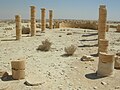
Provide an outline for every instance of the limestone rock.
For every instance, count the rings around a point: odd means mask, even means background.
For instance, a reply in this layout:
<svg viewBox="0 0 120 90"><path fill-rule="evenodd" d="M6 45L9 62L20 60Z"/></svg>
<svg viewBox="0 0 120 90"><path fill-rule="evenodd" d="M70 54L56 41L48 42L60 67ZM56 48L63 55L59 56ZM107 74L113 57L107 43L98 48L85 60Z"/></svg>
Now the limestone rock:
<svg viewBox="0 0 120 90"><path fill-rule="evenodd" d="M81 61L94 61L93 57L91 56L84 55L81 59Z"/></svg>
<svg viewBox="0 0 120 90"><path fill-rule="evenodd" d="M119 52L115 54L118 56L120 56L120 52Z"/></svg>
<svg viewBox="0 0 120 90"><path fill-rule="evenodd" d="M115 56L115 67L114 65L115 69L120 69L120 57L119 56Z"/></svg>
<svg viewBox="0 0 120 90"><path fill-rule="evenodd" d="M70 32L68 32L67 35L72 35L72 33Z"/></svg>
<svg viewBox="0 0 120 90"><path fill-rule="evenodd" d="M107 83L102 81L101 84L103 85L107 85Z"/></svg>
<svg viewBox="0 0 120 90"><path fill-rule="evenodd" d="M26 81L24 83L25 85L30 86L37 86L41 85L45 83L43 78L42 78L39 80L40 77L33 75L34 76L30 75L32 76L27 77Z"/></svg>

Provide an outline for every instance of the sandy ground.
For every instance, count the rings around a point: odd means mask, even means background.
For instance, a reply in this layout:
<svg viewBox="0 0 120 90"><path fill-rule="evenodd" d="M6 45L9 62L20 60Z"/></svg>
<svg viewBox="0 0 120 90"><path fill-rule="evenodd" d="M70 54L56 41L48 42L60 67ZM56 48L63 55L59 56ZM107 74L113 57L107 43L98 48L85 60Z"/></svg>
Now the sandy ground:
<svg viewBox="0 0 120 90"><path fill-rule="evenodd" d="M114 77L111 77L97 78L95 74L97 70L98 62L98 57L93 57L95 61L81 61L81 57L84 55L93 55L97 53L98 48L96 45L98 41L97 40L97 31L95 30L83 29L54 29L52 30L46 29L45 33L43 33L37 32L37 35L33 37L30 37L30 35L23 35L22 39L20 41L16 41L15 38L15 28L12 29L14 30L3 30L4 28L9 26L5 26L0 28L0 69L5 70L11 75L11 66L10 64L12 60L15 60L19 58L22 58L26 60L26 74L25 79L21 80L14 80L10 79L3 81L5 80L0 79L0 87L5 86L3 87L8 87L8 88L4 90L120 90L120 71L118 70L114 70L115 74L114 73ZM114 29L110 28L109 32L106 33L106 37L109 41L109 52L113 52L115 54L116 52L120 52L120 33L116 33ZM36 50L37 48L41 43L41 41L45 40L47 37L52 42L52 46L50 51L46 52L38 51ZM78 46L77 50L73 56L64 56L65 53L63 48L72 44ZM32 81L41 83L41 85L35 86L28 86L24 84L25 81L30 79L34 80ZM72 32L72 35L65 35L69 32ZM11 27L15 27L15 25L11 25Z"/></svg>

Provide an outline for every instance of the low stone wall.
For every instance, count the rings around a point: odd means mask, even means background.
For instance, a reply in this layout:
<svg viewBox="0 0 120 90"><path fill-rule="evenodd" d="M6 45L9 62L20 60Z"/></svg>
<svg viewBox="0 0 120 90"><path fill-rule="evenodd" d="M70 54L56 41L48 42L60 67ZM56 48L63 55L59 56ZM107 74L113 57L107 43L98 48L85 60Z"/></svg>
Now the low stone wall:
<svg viewBox="0 0 120 90"><path fill-rule="evenodd" d="M92 29L97 30L98 28L97 22L93 21L84 21L86 22L82 21L66 21L68 20L60 22L55 22L54 24L54 28L79 28L88 29Z"/></svg>

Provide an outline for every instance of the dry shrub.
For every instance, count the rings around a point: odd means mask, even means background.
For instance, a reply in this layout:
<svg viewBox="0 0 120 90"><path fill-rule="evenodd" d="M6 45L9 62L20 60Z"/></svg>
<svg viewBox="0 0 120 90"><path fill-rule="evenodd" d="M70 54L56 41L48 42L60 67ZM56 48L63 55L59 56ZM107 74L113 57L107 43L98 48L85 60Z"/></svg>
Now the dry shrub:
<svg viewBox="0 0 120 90"><path fill-rule="evenodd" d="M42 41L42 45L38 45L40 46L36 49L38 50L45 51L49 51L51 47L52 43L47 39L44 41Z"/></svg>
<svg viewBox="0 0 120 90"><path fill-rule="evenodd" d="M64 49L67 55L73 55L77 48L76 46L72 45L68 47L65 47Z"/></svg>

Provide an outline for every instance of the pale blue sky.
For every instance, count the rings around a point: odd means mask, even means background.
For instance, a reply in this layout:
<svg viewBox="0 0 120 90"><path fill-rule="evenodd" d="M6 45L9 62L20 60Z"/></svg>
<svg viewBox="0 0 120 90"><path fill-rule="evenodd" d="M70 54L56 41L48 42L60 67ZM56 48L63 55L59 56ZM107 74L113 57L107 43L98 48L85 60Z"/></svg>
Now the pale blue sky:
<svg viewBox="0 0 120 90"><path fill-rule="evenodd" d="M46 8L46 18L48 18L48 11L49 9L53 9L54 11L54 18L57 19L86 19L97 20L98 18L98 9L100 4L105 4L107 6L108 14L108 20L115 20L120 21L120 0L1 0L0 3L0 19L14 19L14 15L19 14L25 19L25 18L29 19L30 17L30 7L28 7L32 5L36 6L37 10L37 19L41 18L40 17L40 10L42 7Z"/></svg>

